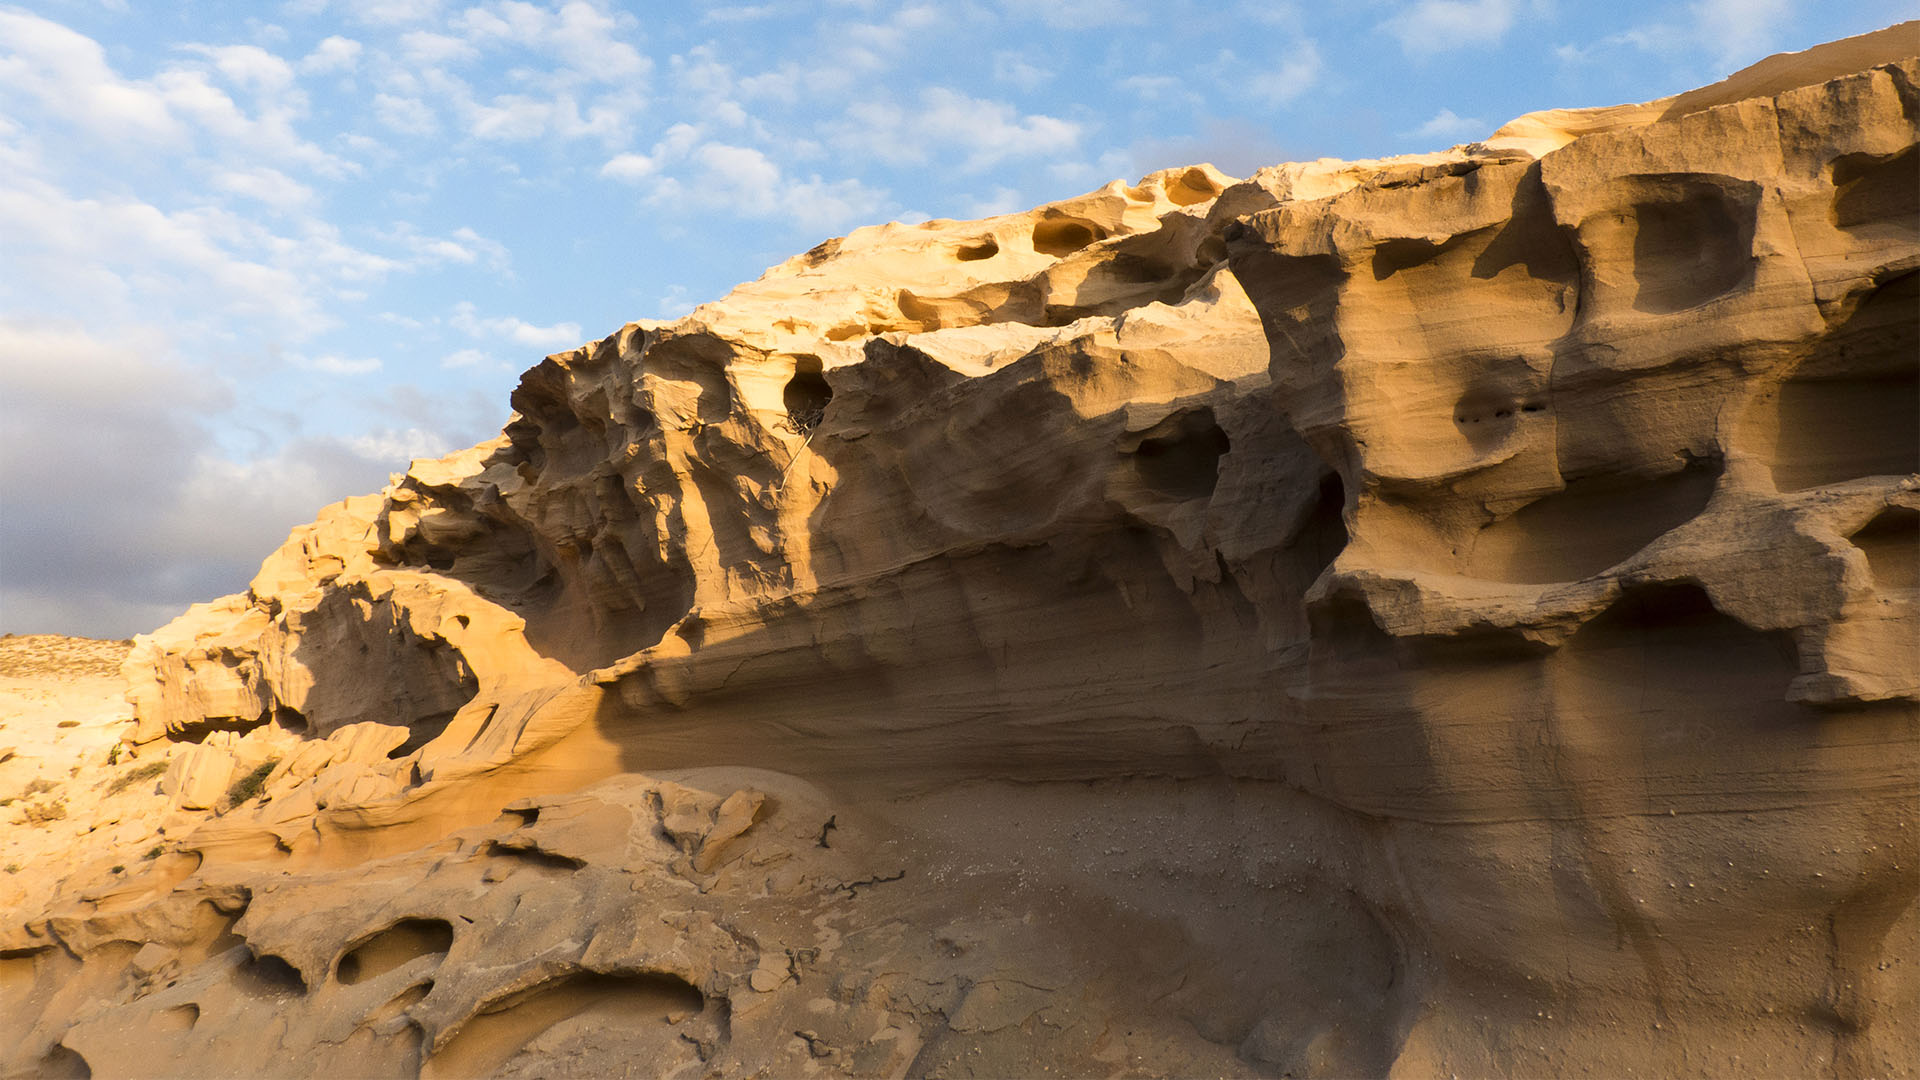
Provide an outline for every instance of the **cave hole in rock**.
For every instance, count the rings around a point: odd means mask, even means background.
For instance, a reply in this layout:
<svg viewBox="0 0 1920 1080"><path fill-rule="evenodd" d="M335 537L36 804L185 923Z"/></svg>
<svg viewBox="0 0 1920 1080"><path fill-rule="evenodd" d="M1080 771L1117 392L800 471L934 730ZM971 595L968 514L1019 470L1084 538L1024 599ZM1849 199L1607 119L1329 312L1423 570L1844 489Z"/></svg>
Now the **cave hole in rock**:
<svg viewBox="0 0 1920 1080"><path fill-rule="evenodd" d="M244 992L254 997L281 997L303 995L307 992L307 985L299 971L283 958L275 955L253 953L249 945L249 957L234 970L234 982Z"/></svg>
<svg viewBox="0 0 1920 1080"><path fill-rule="evenodd" d="M1468 392L1454 405L1453 418L1455 426L1476 454L1486 454L1503 446L1515 432L1522 417L1540 413L1545 407L1538 401L1498 389L1480 388Z"/></svg>
<svg viewBox="0 0 1920 1080"><path fill-rule="evenodd" d="M1601 475L1570 480L1561 491L1541 498L1507 516L1489 523L1477 534L1467 555L1465 570L1468 577L1522 584L1544 584L1584 580L1625 560L1666 533L1697 516L1705 508L1714 491L1723 464L1719 458L1699 458L1674 473L1651 478Z"/></svg>
<svg viewBox="0 0 1920 1080"><path fill-rule="evenodd" d="M1920 471L1920 350L1920 272L1908 271L1879 280L1827 334L1813 342L1788 380L1758 399L1738 438L1769 464L1777 491L1793 492L1869 476L1899 475Z"/></svg>
<svg viewBox="0 0 1920 1080"><path fill-rule="evenodd" d="M1336 669L1351 665L1384 662L1392 663L1396 647L1395 637L1381 628L1364 596L1352 591L1336 591L1308 605L1308 621L1310 629L1310 659L1318 667Z"/></svg>
<svg viewBox="0 0 1920 1080"><path fill-rule="evenodd" d="M308 732L310 725L305 715L298 710L283 704L275 706L272 713L273 723L285 731L295 734L304 734Z"/></svg>
<svg viewBox="0 0 1920 1080"><path fill-rule="evenodd" d="M409 727L406 754L441 734L453 717L478 691L478 680L461 652L442 637L417 635L410 627L408 609L387 598L369 602L352 589L329 592L306 620L306 628L293 655L313 673L313 681L300 705L309 735L322 736L349 724L370 720Z"/></svg>
<svg viewBox="0 0 1920 1080"><path fill-rule="evenodd" d="M1165 192L1170 201L1179 206L1189 206L1215 198L1222 190L1204 170L1196 167L1188 169L1178 177L1166 183Z"/></svg>
<svg viewBox="0 0 1920 1080"><path fill-rule="evenodd" d="M196 744L203 743L207 737L217 732L229 732L243 734L274 721L276 717L274 709L267 707L256 716L250 717L228 716L209 716L192 723L192 725L172 736L175 741Z"/></svg>
<svg viewBox="0 0 1920 1080"><path fill-rule="evenodd" d="M678 1041L679 1035L669 1026L705 1010L706 998L686 980L666 973L649 972L617 975L578 972L484 1005L463 1023L422 1068L422 1079L490 1075L536 1038L561 1023L579 1016L609 1030L630 1030L656 1024L665 1038Z"/></svg>
<svg viewBox="0 0 1920 1080"><path fill-rule="evenodd" d="M201 1014L198 1004L188 1003L164 1010L158 1016L156 1022L162 1030L177 1032L189 1031L195 1026Z"/></svg>
<svg viewBox="0 0 1920 1080"><path fill-rule="evenodd" d="M1046 218L1034 224L1032 236L1033 247L1037 252L1057 257L1067 256L1108 236L1105 229L1090 221L1063 216Z"/></svg>
<svg viewBox="0 0 1920 1080"><path fill-rule="evenodd" d="M1753 250L1760 191L1754 183L1721 178L1677 176L1642 182L1632 210L1632 264L1636 290L1632 306L1637 311L1664 315L1696 307L1742 288L1752 280L1755 264Z"/></svg>
<svg viewBox="0 0 1920 1080"><path fill-rule="evenodd" d="M903 318L911 325L903 328L921 332L937 329L950 324L950 320L943 314L943 310L951 313L955 306L953 301L936 299L932 300L923 299L907 289L900 289L895 299Z"/></svg>
<svg viewBox="0 0 1920 1080"><path fill-rule="evenodd" d="M1145 285L1165 282L1180 276L1180 268L1156 258L1121 251L1116 253L1099 268L1100 277L1121 284Z"/></svg>
<svg viewBox="0 0 1920 1080"><path fill-rule="evenodd" d="M1775 487L1782 492L1794 492L1869 476L1905 474L1920 471L1920 371L1826 379L1792 379L1781 385L1774 399L1777 426L1771 465Z"/></svg>
<svg viewBox="0 0 1920 1080"><path fill-rule="evenodd" d="M1920 511L1897 506L1886 509L1850 537L1851 542L1865 554L1876 586L1882 589L1920 589Z"/></svg>
<svg viewBox="0 0 1920 1080"><path fill-rule="evenodd" d="M538 870L569 874L584 868L586 864L585 860L553 852L533 844L494 840L488 842L485 850L488 856L514 862Z"/></svg>
<svg viewBox="0 0 1920 1080"><path fill-rule="evenodd" d="M406 740L387 753L389 760L399 760L416 752L443 733L457 714L457 710L425 716L415 719L409 724L409 734Z"/></svg>
<svg viewBox="0 0 1920 1080"><path fill-rule="evenodd" d="M1832 210L1835 226L1853 231L1874 224L1915 231L1920 220L1920 150L1910 147L1892 155L1847 154L1835 159L1830 167L1835 190Z"/></svg>
<svg viewBox="0 0 1920 1080"><path fill-rule="evenodd" d="M93 1074L90 1066L83 1056L62 1044L56 1044L46 1053L37 1069L32 1075L43 1080L90 1080Z"/></svg>
<svg viewBox="0 0 1920 1080"><path fill-rule="evenodd" d="M1328 471L1319 481L1314 507L1297 533L1288 540L1287 547L1305 556L1311 576L1308 580L1316 579L1340 555L1350 540L1344 518L1346 500L1343 482L1337 472Z"/></svg>
<svg viewBox="0 0 1920 1080"><path fill-rule="evenodd" d="M1581 628L1580 644L1612 644L1613 638L1632 638L1651 632L1673 632L1714 622L1723 618L1703 588L1690 582L1637 586L1624 590L1616 601Z"/></svg>
<svg viewBox="0 0 1920 1080"><path fill-rule="evenodd" d="M1143 485L1159 494L1183 501L1212 496L1218 480L1220 458L1230 450L1229 438L1217 422L1211 409L1203 407L1175 414L1161 421L1142 436L1132 454L1136 472Z"/></svg>
<svg viewBox="0 0 1920 1080"><path fill-rule="evenodd" d="M386 974L419 957L449 952L453 942L453 928L446 920L434 918L407 918L399 921L367 938L347 951L336 964L336 976L342 984L353 985Z"/></svg>
<svg viewBox="0 0 1920 1080"><path fill-rule="evenodd" d="M36 957L50 950L42 949L10 949L0 951L0 992L30 989L36 980L37 964Z"/></svg>
<svg viewBox="0 0 1920 1080"><path fill-rule="evenodd" d="M1418 237L1384 239L1377 244L1371 263L1371 271L1376 281L1383 281L1400 272L1418 267L1433 261L1442 254L1458 246L1466 237L1456 236L1439 243Z"/></svg>
<svg viewBox="0 0 1920 1080"><path fill-rule="evenodd" d="M996 256L1000 250L997 240L989 235L975 243L961 246L955 253L956 260L962 262L986 260Z"/></svg>
<svg viewBox="0 0 1920 1080"><path fill-rule="evenodd" d="M430 979L409 986L402 990L373 1013L368 1016L365 1023L369 1025L377 1025L398 1016L428 996L436 983Z"/></svg>
<svg viewBox="0 0 1920 1080"><path fill-rule="evenodd" d="M831 388L824 376L821 362L817 357L796 357L794 373L783 389L783 400L789 423L797 434L807 436L820 424L833 395Z"/></svg>

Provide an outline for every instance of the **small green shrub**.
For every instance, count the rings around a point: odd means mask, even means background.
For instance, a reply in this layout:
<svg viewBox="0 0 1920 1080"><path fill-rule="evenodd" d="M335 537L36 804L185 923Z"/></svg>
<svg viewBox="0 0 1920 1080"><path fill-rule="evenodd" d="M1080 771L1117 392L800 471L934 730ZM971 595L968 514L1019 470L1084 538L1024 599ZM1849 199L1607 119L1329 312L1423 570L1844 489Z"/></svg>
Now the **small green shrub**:
<svg viewBox="0 0 1920 1080"><path fill-rule="evenodd" d="M67 815L68 809L64 800L53 800L40 804L28 804L23 811L25 821L30 824L43 824L64 819Z"/></svg>
<svg viewBox="0 0 1920 1080"><path fill-rule="evenodd" d="M112 867L110 872L114 874L120 874L125 872L126 868L124 864L116 865Z"/></svg>
<svg viewBox="0 0 1920 1080"><path fill-rule="evenodd" d="M227 799L230 805L237 806L259 795L263 788L266 780L278 763L279 758L269 758L245 774L235 779L230 786L227 793Z"/></svg>
<svg viewBox="0 0 1920 1080"><path fill-rule="evenodd" d="M136 783L158 777L166 771L169 763L164 759L145 763L116 778L108 787L108 794L116 794Z"/></svg>
<svg viewBox="0 0 1920 1080"><path fill-rule="evenodd" d="M146 852L143 858L147 860L155 859L164 853L164 845L156 844Z"/></svg>

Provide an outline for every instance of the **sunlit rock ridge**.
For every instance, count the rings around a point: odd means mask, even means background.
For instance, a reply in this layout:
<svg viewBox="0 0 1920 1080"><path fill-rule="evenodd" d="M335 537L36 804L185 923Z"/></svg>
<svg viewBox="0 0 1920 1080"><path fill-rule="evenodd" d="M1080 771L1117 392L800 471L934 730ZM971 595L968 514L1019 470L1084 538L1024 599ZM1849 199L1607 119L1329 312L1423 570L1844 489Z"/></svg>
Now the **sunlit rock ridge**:
<svg viewBox="0 0 1920 1080"><path fill-rule="evenodd" d="M1374 161L1281 164L1239 180L1197 164L999 218L869 227L819 246L675 322L638 322L526 372L499 438L399 474L384 492L331 505L268 557L247 592L200 605L137 643L124 669L134 710L123 753L77 777L98 809L0 890L0 1073L110 1076L989 1075L1911 1075L1920 1057L1920 182L1920 23L1761 62L1715 86L1640 106L1536 113L1451 151Z"/></svg>

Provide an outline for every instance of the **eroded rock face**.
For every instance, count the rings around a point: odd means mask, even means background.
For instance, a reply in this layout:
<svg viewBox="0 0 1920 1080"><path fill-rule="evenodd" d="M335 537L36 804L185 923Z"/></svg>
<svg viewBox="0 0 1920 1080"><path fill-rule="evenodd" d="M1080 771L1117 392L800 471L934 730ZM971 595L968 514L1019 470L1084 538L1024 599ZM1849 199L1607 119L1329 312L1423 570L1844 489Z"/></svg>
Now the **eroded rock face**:
<svg viewBox="0 0 1920 1080"><path fill-rule="evenodd" d="M1276 166L1240 182L1198 165L999 219L860 229L671 324L638 323L527 372L501 438L400 475L385 493L332 506L267 560L248 593L201 606L138 643L130 659L133 749L174 762L146 799L160 839L121 831L41 875L0 944L0 1066L113 1075L300 1068L315 1075L543 1075L645 1061L647 1074L957 1074L1544 1074L1571 1070L1904 1074L1918 1059L1920 580L1920 214L1914 206L1918 94L1911 25L1760 65L1719 86L1639 107L1533 115L1480 144L1415 158Z"/></svg>

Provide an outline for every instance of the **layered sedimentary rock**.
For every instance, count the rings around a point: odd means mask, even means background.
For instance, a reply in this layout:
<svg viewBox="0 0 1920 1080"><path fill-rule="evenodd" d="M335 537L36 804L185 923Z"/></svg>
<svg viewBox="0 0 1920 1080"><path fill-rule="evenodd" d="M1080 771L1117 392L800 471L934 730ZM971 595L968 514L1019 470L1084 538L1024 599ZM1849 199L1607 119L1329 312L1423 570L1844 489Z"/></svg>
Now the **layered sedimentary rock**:
<svg viewBox="0 0 1920 1080"><path fill-rule="evenodd" d="M130 751L168 771L113 798L165 811L160 836L117 837L22 886L0 948L0 1068L110 1075L233 1069L371 1075L723 1074L1540 1074L1566 1071L1905 1074L1920 1057L1920 818L1920 424L1920 95L1912 25L1762 64L1718 86L1638 107L1531 115L1476 144L1415 158L1280 165L1240 181L1196 165L997 219L872 227L826 243L675 323L639 323L529 370L498 440L408 469L383 493L331 506L269 558L247 593L201 606L135 645Z"/></svg>

